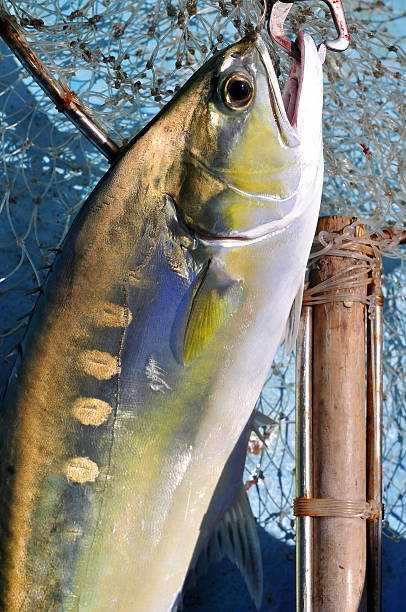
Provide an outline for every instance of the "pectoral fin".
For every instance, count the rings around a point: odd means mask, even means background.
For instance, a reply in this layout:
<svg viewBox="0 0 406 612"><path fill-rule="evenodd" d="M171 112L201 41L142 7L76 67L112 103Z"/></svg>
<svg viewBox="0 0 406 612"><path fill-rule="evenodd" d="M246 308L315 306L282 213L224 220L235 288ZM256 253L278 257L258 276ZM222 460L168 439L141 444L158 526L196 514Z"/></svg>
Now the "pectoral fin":
<svg viewBox="0 0 406 612"><path fill-rule="evenodd" d="M185 331L183 350L183 361L185 365L189 364L193 359L199 355L208 342L212 339L216 332L225 322L229 318L233 316L241 300L242 294L242 283L230 278L226 273L221 262L213 258L208 264L193 296Z"/></svg>

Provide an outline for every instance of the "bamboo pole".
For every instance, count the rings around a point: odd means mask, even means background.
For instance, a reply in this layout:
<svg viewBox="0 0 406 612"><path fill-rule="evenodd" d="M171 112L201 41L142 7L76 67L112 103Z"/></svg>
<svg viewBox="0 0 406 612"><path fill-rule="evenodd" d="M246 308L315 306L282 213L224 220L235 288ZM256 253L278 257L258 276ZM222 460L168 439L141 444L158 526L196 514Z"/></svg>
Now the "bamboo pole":
<svg viewBox="0 0 406 612"><path fill-rule="evenodd" d="M365 407L366 390L365 343L365 306L360 302L348 300L344 302L330 302L314 305L313 348L313 492L315 498L346 500L366 502L366 430ZM322 517L313 520L314 543L313 610L325 612L359 612L365 609L366 523L362 518ZM316 285L345 270L349 265L358 263L356 259L328 255L319 259L310 276L310 285ZM319 220L317 231L340 232L355 219L331 216ZM366 297L367 285L347 288L345 292L361 298ZM360 236L362 228L358 225L357 230ZM341 293L338 288L330 293Z"/></svg>
<svg viewBox="0 0 406 612"><path fill-rule="evenodd" d="M297 517L297 585L296 612L313 612L331 610L381 612L382 477L382 363L383 341L383 297L380 290L381 248L386 249L388 240L393 241L393 246L406 243L406 233L389 227L378 234L370 234L372 247L351 242L351 235L338 247L340 252L324 253L311 277L311 285L305 293L296 351L296 487L295 513ZM339 217L327 217L319 221L317 234L323 230L337 234L356 219ZM355 261L357 254L368 255L370 263L356 280L349 269ZM344 515L352 518L320 518L332 512L343 512L343 500L347 500ZM374 296L368 311L364 304L368 282L370 296ZM341 279L334 287L331 283L332 276L339 273ZM308 466L314 459L314 479ZM367 369L366 398L364 381L365 365ZM358 295L359 302L351 300L350 293ZM362 236L364 228L357 226L358 236ZM367 337L366 358L364 349L365 329ZM362 537L363 525L365 521L366 540ZM354 281L359 283L355 291L351 287ZM314 380L314 424L313 419L313 387ZM363 517L354 519L355 511ZM343 256L354 253L354 258ZM366 577L364 562L366 552ZM364 466L366 476L361 475Z"/></svg>

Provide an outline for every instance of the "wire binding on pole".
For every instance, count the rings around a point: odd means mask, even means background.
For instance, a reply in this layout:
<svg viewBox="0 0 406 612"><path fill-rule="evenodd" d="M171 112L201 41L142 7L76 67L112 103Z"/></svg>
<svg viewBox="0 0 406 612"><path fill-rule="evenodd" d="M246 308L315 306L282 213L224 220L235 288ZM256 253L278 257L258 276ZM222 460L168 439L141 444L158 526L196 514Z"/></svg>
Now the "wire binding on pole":
<svg viewBox="0 0 406 612"><path fill-rule="evenodd" d="M353 260L348 267L315 286L307 287L303 296L303 306L312 306L334 302L340 302L349 307L355 302L364 303L368 308L368 312L370 319L374 317L376 305L382 305L381 280L382 257L392 246L401 244L405 240L404 233L395 229L378 230L372 221L364 219L354 219L354 221L341 233L321 231L315 238L309 261L309 268L318 267L320 259L330 256L335 257L346 257ZM355 290L365 286L370 287L365 296ZM363 234L359 235L358 229L361 225L363 229Z"/></svg>
<svg viewBox="0 0 406 612"><path fill-rule="evenodd" d="M326 517L357 518L374 521L381 520L383 513L383 504L375 500L363 501L358 501L334 499L304 498L294 498L294 516Z"/></svg>

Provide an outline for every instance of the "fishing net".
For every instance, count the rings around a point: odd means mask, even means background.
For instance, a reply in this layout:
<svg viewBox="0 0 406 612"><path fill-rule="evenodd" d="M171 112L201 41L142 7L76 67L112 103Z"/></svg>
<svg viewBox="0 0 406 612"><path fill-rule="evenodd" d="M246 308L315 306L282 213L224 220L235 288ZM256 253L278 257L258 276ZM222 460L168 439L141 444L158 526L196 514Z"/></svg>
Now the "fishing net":
<svg viewBox="0 0 406 612"><path fill-rule="evenodd" d="M103 125L119 145L129 140L172 96L177 89L213 52L258 27L263 7L257 0L149 0L145 1L111 0L9 0L4 4L22 28L31 47L52 73L86 104L92 116ZM38 289L71 222L94 185L108 168L108 163L55 107L2 43L0 87L1 138L0 249L0 323L1 385L5 384ZM328 53L325 68L325 104L324 123L326 173L321 212L367 217L378 229L392 223L399 230L404 222L403 144L406 136L402 104L405 88L404 14L399 0L391 2L346 0L345 6L352 39L351 49L343 54ZM274 538L294 543L292 504L294 493L294 356L278 354L259 401L261 410L272 417L276 423L265 432L266 444L252 435L244 480L258 521ZM384 381L384 446L385 534L398 541L406 537L405 476L406 389L405 268L401 247L386 247L384 260L385 328ZM315 2L295 5L285 27L293 32L305 28L318 41L334 36L333 24L324 4ZM280 52L280 79L286 78L291 61Z"/></svg>

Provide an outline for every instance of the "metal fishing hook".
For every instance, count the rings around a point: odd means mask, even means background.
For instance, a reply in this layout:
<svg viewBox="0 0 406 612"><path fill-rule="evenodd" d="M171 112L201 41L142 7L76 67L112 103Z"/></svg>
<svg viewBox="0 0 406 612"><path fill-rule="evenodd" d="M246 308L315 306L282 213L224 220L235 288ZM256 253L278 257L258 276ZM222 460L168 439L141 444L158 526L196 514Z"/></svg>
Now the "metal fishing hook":
<svg viewBox="0 0 406 612"><path fill-rule="evenodd" d="M286 18L294 3L283 0L277 0L271 9L268 24L268 30L272 39L291 56L299 60L300 58L300 53L295 43L288 38L283 29ZM324 45L331 50L340 52L345 51L348 47L350 42L350 38L343 7L341 0L322 0L328 6L336 28L338 36L336 39L324 41Z"/></svg>

